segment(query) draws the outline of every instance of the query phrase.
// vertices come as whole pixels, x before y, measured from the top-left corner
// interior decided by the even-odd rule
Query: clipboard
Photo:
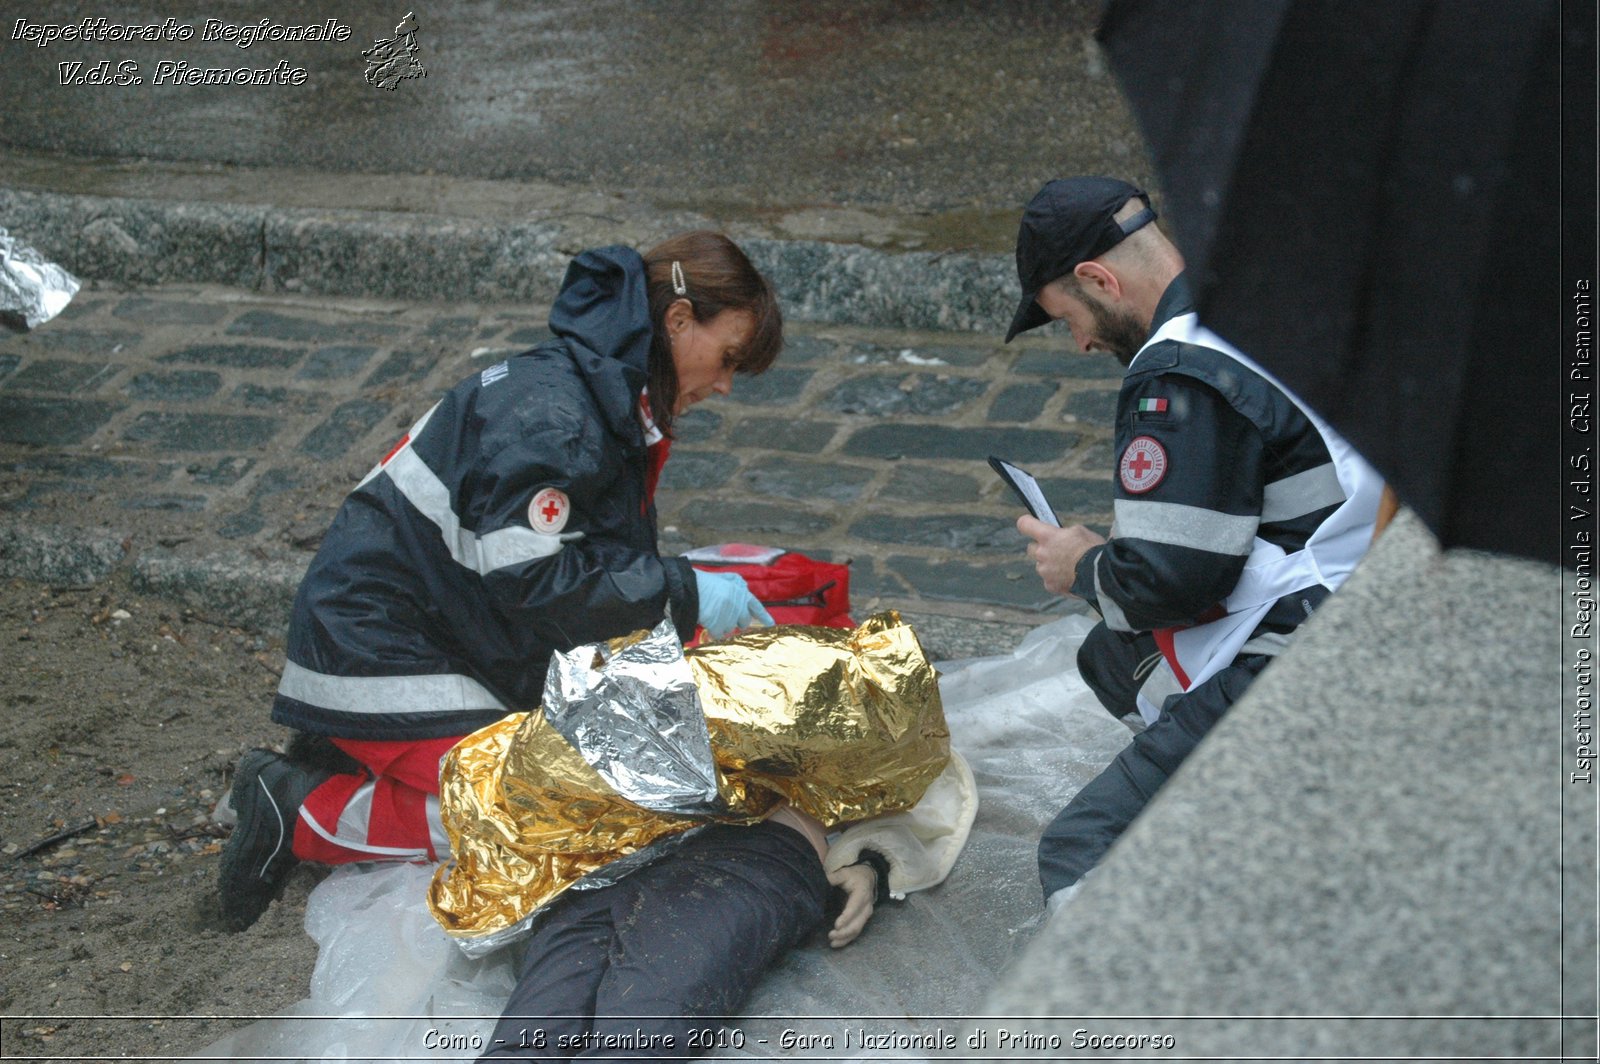
[[[989,464],[1018,497],[1025,507],[1036,519],[1055,527],[1062,527],[1035,478],[1024,470],[991,454],[988,459]]]

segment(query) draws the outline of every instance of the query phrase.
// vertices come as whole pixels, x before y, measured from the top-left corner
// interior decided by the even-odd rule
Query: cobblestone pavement
[[[236,614],[248,616],[260,587],[270,585],[281,607],[343,495],[442,391],[461,377],[548,337],[544,308],[521,305],[439,305],[262,295],[219,286],[129,288],[90,284],[62,316],[29,335],[0,340],[0,571],[64,582],[93,581],[115,566],[133,564],[147,582],[178,590],[233,582]],[[1081,607],[1043,592],[1013,525],[1019,508],[985,463],[993,453],[1036,472],[1063,518],[1106,528],[1110,507],[1110,421],[1119,371],[1110,357],[1078,355],[1060,336],[1003,347],[998,336],[797,324],[779,364],[761,377],[737,379],[732,397],[703,404],[684,416],[658,499],[664,551],[732,540],[772,544],[852,562],[852,597],[858,614],[881,608],[1015,626]]]

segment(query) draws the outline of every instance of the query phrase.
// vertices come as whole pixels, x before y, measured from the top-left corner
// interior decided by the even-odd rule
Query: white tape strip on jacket
[[[1115,499],[1114,508],[1118,536],[1167,545],[1202,550],[1224,555],[1245,556],[1249,554],[1259,523],[1254,515],[1232,515],[1192,505],[1141,500]]]
[[[497,710],[503,714],[511,711],[483,686],[468,676],[457,674],[364,677],[360,676],[334,676],[313,671],[290,660],[286,662],[278,690],[284,696],[318,707],[350,713],[378,714],[433,713],[456,711]]]
[[[444,543],[456,562],[483,575],[499,569],[556,554],[566,542],[582,538],[582,532],[553,535],[538,533],[529,528],[513,526],[480,536],[462,528],[459,517],[451,507],[449,489],[415,452],[413,446],[438,407],[437,403],[413,425],[405,441],[387,460],[376,465],[359,484],[358,488],[380,475],[387,475],[411,505],[439,529]]]
[[[462,528],[458,517],[451,508],[448,488],[408,445],[395,455],[383,469],[412,506],[439,528],[445,545],[456,562],[485,576],[495,570],[554,555],[560,551],[564,543],[581,537],[583,533],[543,534],[524,527],[512,526],[481,536]]]

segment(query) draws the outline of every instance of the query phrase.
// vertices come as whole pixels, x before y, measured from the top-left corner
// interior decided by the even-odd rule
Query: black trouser
[[[1160,651],[1151,633],[1125,633],[1112,631],[1102,621],[1093,628],[1079,648],[1077,660],[1080,675],[1106,709],[1118,718],[1137,713],[1136,696],[1148,672],[1152,656],[1159,658]]]
[[[1271,659],[1262,655],[1241,656],[1217,674],[1188,692],[1167,699],[1157,720],[1135,736],[1113,762],[1075,796],[1043,832],[1038,849],[1040,876],[1045,898],[1077,882],[1099,862],[1109,848]],[[1108,709],[1117,714],[1133,710],[1133,695],[1140,685],[1132,680],[1132,671],[1140,657],[1137,642],[1103,630],[1103,623],[1092,632],[1079,656],[1080,673]],[[1100,653],[1091,651],[1091,639]]]
[[[702,1055],[690,1043],[690,1032],[718,1027],[733,1018],[764,970],[821,925],[830,887],[814,848],[800,833],[780,824],[764,823],[754,826],[712,826],[684,844],[681,849],[612,886],[595,890],[570,890],[556,900],[531,937],[516,985],[483,1059],[567,1060],[590,1055],[640,1060],[664,1056],[692,1058]]]

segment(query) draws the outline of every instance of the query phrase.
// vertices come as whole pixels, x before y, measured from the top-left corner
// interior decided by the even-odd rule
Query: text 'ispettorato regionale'
[[[267,19],[242,24],[210,17],[198,25],[169,17],[159,22],[141,23],[118,22],[104,17],[86,17],[73,22],[53,23],[16,19],[9,37],[42,48],[65,42],[123,44],[145,43],[226,42],[245,50],[260,42],[346,42],[354,35],[351,27],[334,18],[307,24],[286,24]],[[58,64],[58,82],[63,85],[138,85],[147,82],[140,63],[154,63],[148,82],[155,85],[302,85],[308,78],[307,70],[281,59],[271,66],[200,66],[186,60],[167,58],[149,59],[128,57],[95,61],[66,61]]]

